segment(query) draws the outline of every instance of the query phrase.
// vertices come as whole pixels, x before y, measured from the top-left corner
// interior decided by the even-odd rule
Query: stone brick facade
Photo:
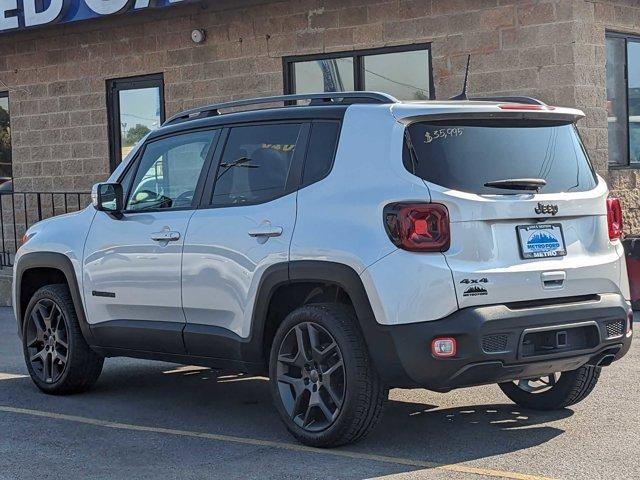
[[[109,79],[163,72],[167,115],[195,105],[244,97],[283,93],[282,56],[337,51],[415,43],[432,42],[433,66],[436,96],[442,99],[459,92],[467,53],[472,53],[471,94],[515,94],[535,96],[549,103],[582,108],[587,115],[580,128],[595,166],[623,199],[628,232],[640,233],[640,191],[636,189],[638,170],[607,171],[607,119],[605,96],[605,29],[640,34],[640,3],[636,1],[580,0],[345,0],[213,1],[56,27],[0,36],[0,78],[10,89],[15,190],[85,190],[109,174],[105,81]],[[208,40],[196,46],[189,37],[193,28],[206,28]]]

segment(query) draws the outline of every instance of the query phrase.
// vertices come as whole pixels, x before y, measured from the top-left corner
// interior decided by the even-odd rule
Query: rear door
[[[617,291],[621,276],[620,244],[609,241],[606,212],[607,187],[594,173],[573,124],[551,120],[501,119],[494,116],[490,119],[457,119],[412,123],[408,129],[415,155],[404,162],[408,169],[424,179],[430,190],[432,202],[447,205],[451,221],[451,247],[444,254],[452,271],[459,307],[561,297],[578,296]],[[533,188],[531,179],[547,182],[537,191],[522,188]]]
[[[285,265],[289,257],[289,248],[296,217],[296,190],[299,184],[309,128],[309,124],[298,122],[287,122],[235,126],[225,131],[214,160],[200,208],[191,218],[185,240],[182,271],[182,296],[187,325],[184,331],[184,339],[188,354],[229,357],[234,352],[224,351],[228,342],[213,339],[236,339],[249,337],[253,303],[251,299],[256,293],[259,281],[266,269],[275,264]]]

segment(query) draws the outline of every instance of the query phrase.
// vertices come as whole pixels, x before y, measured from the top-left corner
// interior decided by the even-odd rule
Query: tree
[[[7,163],[11,164],[11,144],[10,133],[9,114],[4,108],[0,107],[0,163],[4,164]]]
[[[124,140],[124,146],[133,146],[148,133],[151,131],[147,126],[140,124],[136,124],[135,126],[130,128],[126,132]]]

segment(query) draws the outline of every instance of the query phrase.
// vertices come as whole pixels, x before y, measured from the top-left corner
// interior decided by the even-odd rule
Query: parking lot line
[[[72,422],[100,427],[131,431],[146,432],[206,439],[224,442],[256,446],[270,447],[288,450],[364,460],[423,468],[442,470],[453,472],[518,480],[552,480],[547,477],[500,470],[480,468],[456,464],[443,464],[435,462],[388,456],[363,453],[339,449],[321,449],[298,444],[200,432],[130,424],[103,420],[92,418],[0,405],[0,412],[32,416]]]
[[[22,378],[26,378],[27,376],[28,375],[14,374],[4,373],[0,373],[0,381],[5,380],[17,379]]]

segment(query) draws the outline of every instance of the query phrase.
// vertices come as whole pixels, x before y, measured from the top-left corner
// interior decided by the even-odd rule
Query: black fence
[[[37,222],[46,218],[83,209],[90,203],[90,192],[7,192],[0,194],[0,232],[1,238],[0,249],[0,268],[13,266],[13,262],[17,248],[19,248],[22,237],[28,228]]]

